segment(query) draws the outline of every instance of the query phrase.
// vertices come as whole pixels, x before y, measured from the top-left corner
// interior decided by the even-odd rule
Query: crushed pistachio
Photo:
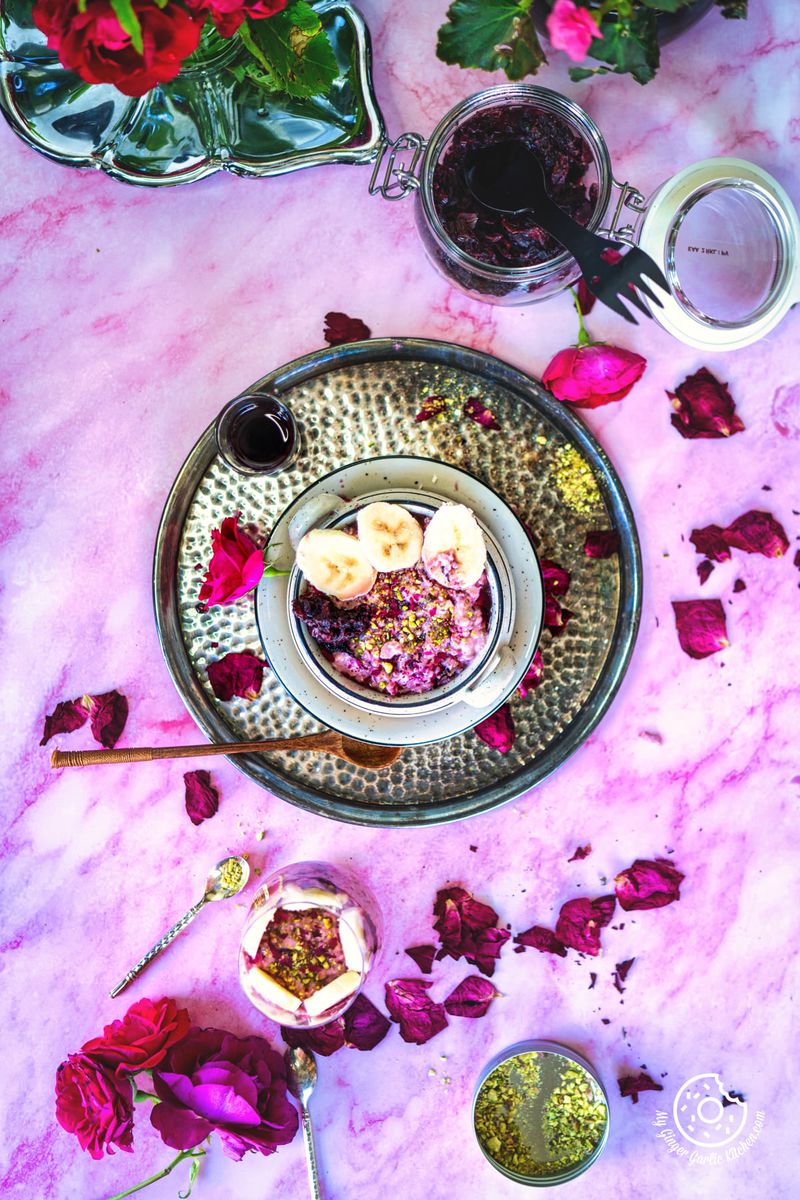
[[[523,1177],[551,1177],[580,1164],[586,1160],[601,1140],[609,1117],[605,1100],[588,1073],[579,1065],[560,1055],[530,1051],[508,1059],[491,1072],[480,1089],[475,1106],[475,1131],[485,1151],[501,1167]]]
[[[552,473],[556,488],[562,500],[574,511],[580,513],[590,513],[602,507],[601,494],[594,474],[590,466],[574,445],[561,446],[555,453],[556,463]]]
[[[243,870],[240,862],[232,857],[225,862],[220,871],[219,877],[219,881],[222,887],[227,891],[233,892],[237,890],[242,880]]]
[[[257,841],[262,841],[265,836],[265,830],[260,830],[255,835]]]

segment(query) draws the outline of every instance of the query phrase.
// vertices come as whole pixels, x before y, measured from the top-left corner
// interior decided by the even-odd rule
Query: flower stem
[[[181,1151],[174,1160],[163,1169],[147,1179],[122,1192],[116,1194],[108,1200],[121,1200],[145,1188],[151,1184],[169,1175],[178,1164],[187,1158],[198,1159],[203,1157],[207,1151],[193,1149]]]
[[[573,289],[570,289],[579,322],[579,332],[577,346],[582,347],[592,344],[591,339],[588,334],[584,323],[583,314],[580,305],[577,292]]]

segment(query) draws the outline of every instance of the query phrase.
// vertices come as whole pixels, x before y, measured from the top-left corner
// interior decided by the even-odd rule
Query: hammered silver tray
[[[605,453],[580,420],[529,377],[491,356],[453,344],[416,339],[380,339],[323,350],[281,367],[246,390],[276,389],[293,409],[302,430],[303,452],[291,469],[275,477],[244,477],[232,471],[216,453],[213,425],[204,431],[179,473],[166,503],[155,548],[154,591],[157,627],[166,662],[189,712],[214,743],[313,733],[323,728],[291,698],[268,669],[258,698],[221,703],[213,695],[206,674],[208,662],[232,650],[262,653],[251,595],[230,606],[198,611],[198,591],[211,551],[211,530],[238,509],[243,524],[263,537],[295,496],[320,476],[354,460],[399,453],[438,458],[469,471],[500,493],[528,524],[541,557],[555,559],[573,574],[564,605],[575,614],[560,637],[543,634],[544,676],[538,688],[512,703],[517,740],[507,755],[491,750],[472,731],[444,742],[406,749],[391,770],[373,773],[312,752],[235,756],[230,760],[265,789],[298,806],[335,819],[369,825],[419,826],[463,818],[514,799],[543,780],[581,745],[608,708],[627,668],[638,628],[641,605],[641,558],[633,515],[619,480]],[[430,393],[461,399],[476,395],[497,415],[502,431],[489,430],[463,417],[415,423],[414,416]],[[582,552],[586,531],[612,528],[620,533],[620,552],[605,560],[591,560]],[[588,470],[578,492],[566,484],[580,469]]]

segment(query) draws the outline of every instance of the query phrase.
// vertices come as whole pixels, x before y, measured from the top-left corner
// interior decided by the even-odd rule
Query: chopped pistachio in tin
[[[501,1167],[520,1176],[534,1178],[554,1176],[580,1165],[591,1155],[603,1137],[608,1118],[606,1102],[598,1087],[582,1066],[558,1054],[529,1051],[505,1060],[484,1081],[475,1104],[475,1131],[484,1151]]]

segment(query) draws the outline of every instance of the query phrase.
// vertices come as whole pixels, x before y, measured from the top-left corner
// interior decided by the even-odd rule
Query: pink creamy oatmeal
[[[337,670],[369,688],[391,696],[413,693],[424,694],[456,678],[485,648],[490,599],[485,571],[475,586],[460,589],[444,587],[430,578],[421,564],[405,570],[379,574],[370,592],[357,601],[341,602],[325,596],[309,585],[307,590],[294,604],[295,615],[305,621],[312,635]]]

